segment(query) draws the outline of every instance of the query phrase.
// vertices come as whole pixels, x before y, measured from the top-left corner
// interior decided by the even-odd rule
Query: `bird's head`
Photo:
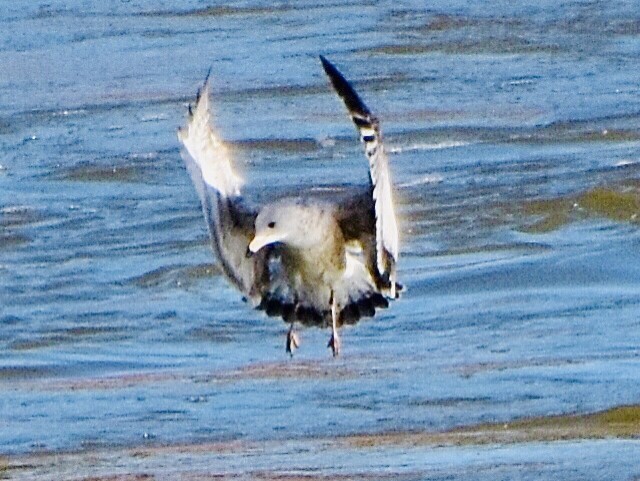
[[[266,246],[280,243],[296,248],[303,249],[310,248],[324,240],[328,233],[328,228],[331,222],[331,218],[324,207],[316,205],[305,205],[294,202],[280,202],[265,206],[258,215],[255,222],[255,235],[248,247],[250,253],[255,253]]]

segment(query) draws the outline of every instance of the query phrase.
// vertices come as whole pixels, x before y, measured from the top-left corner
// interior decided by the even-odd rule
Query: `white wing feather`
[[[358,129],[369,163],[376,218],[376,262],[378,271],[381,276],[389,281],[389,289],[391,298],[396,296],[396,270],[395,266],[399,253],[398,228],[395,213],[391,178],[388,164],[388,160],[384,151],[378,119],[373,115],[349,83],[336,68],[325,58],[320,56],[324,68],[331,81],[333,86],[346,105],[353,121]]]
[[[398,255],[398,231],[392,192],[392,186],[388,164],[388,159],[384,151],[384,147],[381,141],[381,137],[377,120],[371,116],[361,119],[372,127],[359,127],[361,140],[365,147],[365,152],[369,161],[371,179],[373,186],[373,195],[375,203],[376,223],[377,258],[378,269],[383,273],[386,269],[384,255],[384,249],[397,261]],[[358,114],[351,113],[354,117]]]
[[[244,181],[233,170],[229,154],[225,145],[212,130],[210,122],[210,84],[207,76],[204,86],[199,92],[195,107],[191,108],[187,125],[178,131],[178,137],[185,149],[200,169],[205,183],[212,187],[225,197],[238,196]]]

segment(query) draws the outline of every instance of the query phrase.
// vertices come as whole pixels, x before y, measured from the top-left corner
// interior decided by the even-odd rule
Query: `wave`
[[[414,151],[422,151],[439,150],[458,147],[470,145],[471,142],[465,141],[442,141],[444,142],[430,143],[416,143],[404,146],[391,146],[386,149],[389,153],[394,154],[407,152]]]
[[[403,188],[412,187],[420,185],[438,183],[442,182],[444,179],[442,175],[438,174],[428,174],[415,179],[401,183],[397,184],[398,188]]]

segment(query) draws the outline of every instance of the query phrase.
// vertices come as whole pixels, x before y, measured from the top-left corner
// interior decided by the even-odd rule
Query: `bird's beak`
[[[282,233],[274,232],[270,232],[268,233],[257,233],[249,245],[248,248],[251,253],[256,253],[262,248],[268,245],[283,241],[286,237],[286,235]]]

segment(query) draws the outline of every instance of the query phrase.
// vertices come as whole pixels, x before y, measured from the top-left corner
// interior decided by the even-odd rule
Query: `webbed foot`
[[[327,347],[330,347],[332,350],[334,358],[335,357],[339,356],[341,347],[341,343],[337,331],[333,331]]]
[[[299,337],[293,329],[292,325],[287,334],[286,343],[286,352],[292,356],[295,349],[299,348],[300,342]]]

